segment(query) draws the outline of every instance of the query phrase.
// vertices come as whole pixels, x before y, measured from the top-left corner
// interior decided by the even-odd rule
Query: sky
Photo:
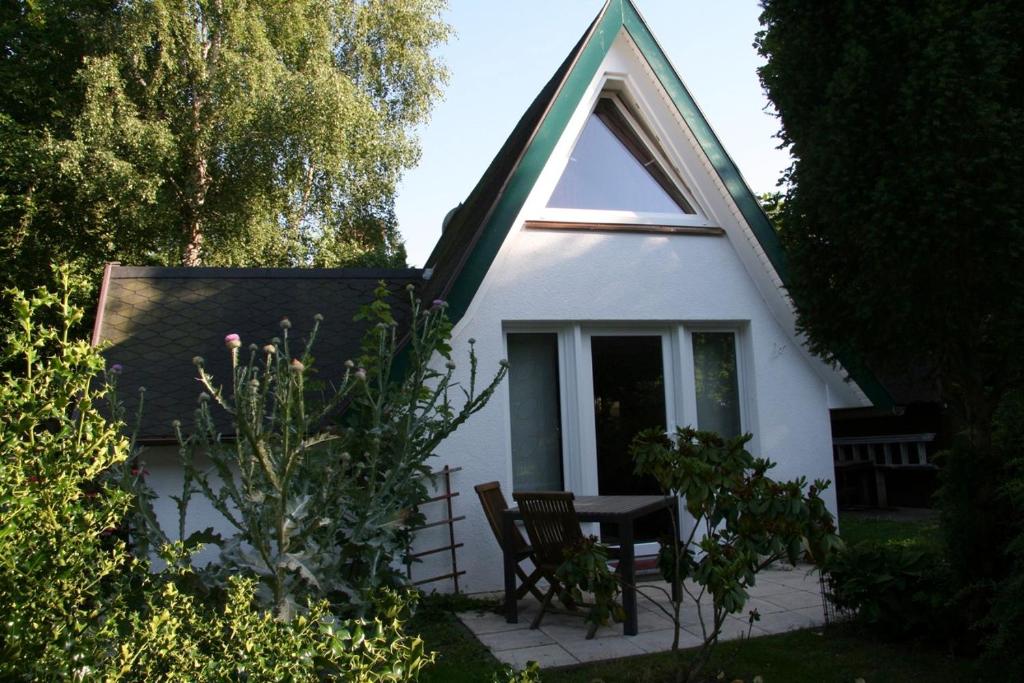
[[[451,0],[445,17],[456,33],[438,53],[449,69],[450,79],[428,122],[418,130],[423,154],[417,166],[404,174],[395,203],[400,230],[405,240],[410,266],[423,266],[440,234],[443,216],[468,195],[523,113],[603,6],[604,0]],[[758,28],[758,0],[633,0],[645,20],[755,194],[774,190],[789,161],[787,152],[777,149],[777,124],[755,73],[762,61],[752,45]]]

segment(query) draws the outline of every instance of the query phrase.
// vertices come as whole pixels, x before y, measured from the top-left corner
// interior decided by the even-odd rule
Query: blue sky
[[[397,196],[397,215],[411,265],[422,266],[439,235],[443,215],[466,197],[529,104],[552,74],[603,5],[603,0],[451,0],[446,18],[457,33],[439,53],[450,69],[450,80],[428,123],[419,130],[423,154],[417,167],[406,173]],[[754,192],[772,191],[790,159],[776,146],[777,120],[770,115],[755,70],[762,62],[752,46],[759,13],[757,0],[633,0]]]

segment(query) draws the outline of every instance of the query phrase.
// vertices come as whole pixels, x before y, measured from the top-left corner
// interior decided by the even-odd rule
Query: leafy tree
[[[449,28],[439,19],[444,0],[203,0],[195,3],[178,0],[36,0],[19,0],[0,9],[0,69],[5,85],[0,101],[0,254],[13,267],[6,274],[7,283],[34,283],[50,261],[63,256],[92,273],[103,260],[116,258],[135,263],[199,265],[404,265],[404,250],[396,228],[392,196],[401,173],[418,159],[414,127],[425,120],[446,76],[432,49],[447,38]]]
[[[1005,564],[992,549],[1001,546],[1005,524],[996,493],[1005,465],[992,446],[992,419],[1003,399],[1024,381],[1021,345],[1024,340],[1024,231],[1020,208],[1024,203],[1024,46],[1024,5],[1014,1],[924,0],[896,3],[873,0],[833,3],[764,0],[757,48],[768,61],[759,74],[782,122],[781,138],[794,156],[784,208],[784,241],[800,324],[814,351],[829,359],[858,356],[871,367],[896,373],[923,365],[933,370],[943,398],[962,431],[962,439],[947,457],[942,495],[952,563],[962,583],[995,576]]]
[[[774,192],[765,192],[757,196],[758,202],[777,232],[781,233],[783,228],[783,216],[785,205],[785,193],[778,191]]]

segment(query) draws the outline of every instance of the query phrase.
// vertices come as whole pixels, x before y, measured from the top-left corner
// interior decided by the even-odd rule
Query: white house
[[[583,495],[640,492],[650,485],[634,478],[625,448],[637,428],[691,426],[728,433],[752,432],[751,450],[778,463],[777,478],[834,479],[829,410],[885,404],[886,392],[866,375],[851,379],[809,354],[795,328],[794,308],[785,291],[786,270],[778,238],[740,174],[630,0],[609,0],[518,124],[466,201],[445,220],[445,229],[424,271],[272,271],[252,269],[141,269],[108,267],[94,339],[111,341],[110,359],[136,365],[156,412],[145,434],[155,445],[168,436],[169,410],[187,412],[197,390],[188,380],[190,357],[204,348],[181,348],[196,335],[168,341],[166,336],[200,317],[220,322],[201,341],[213,356],[226,329],[264,338],[282,315],[308,311],[346,322],[377,279],[420,283],[423,300],[446,299],[455,324],[453,344],[458,353],[473,337],[484,373],[508,357],[511,374],[487,406],[440,447],[438,463],[462,467],[455,477],[455,514],[467,517],[456,526],[463,589],[472,592],[501,588],[500,552],[471,488],[476,483],[498,479],[505,491],[567,489]],[[157,488],[173,490],[174,456],[156,451],[148,458]],[[175,367],[154,370],[154,337],[162,350],[179,349]],[[655,529],[640,529],[639,544],[654,539]]]

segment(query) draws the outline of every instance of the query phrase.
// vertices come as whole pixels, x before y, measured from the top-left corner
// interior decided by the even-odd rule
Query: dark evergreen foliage
[[[964,589],[954,603],[973,622],[990,607],[994,586],[1012,574],[1010,560],[1002,551],[1011,536],[1011,505],[998,493],[1007,476],[1008,451],[993,442],[994,416],[1007,397],[1024,384],[1024,225],[1022,221],[1024,162],[1024,3],[1012,0],[916,0],[896,3],[880,0],[816,3],[787,0],[762,0],[762,26],[755,45],[768,60],[759,75],[780,116],[782,143],[792,151],[782,237],[790,268],[790,288],[812,349],[828,359],[859,357],[871,367],[897,376],[922,366],[932,370],[959,436],[944,457],[940,501],[949,562],[956,585]]]

